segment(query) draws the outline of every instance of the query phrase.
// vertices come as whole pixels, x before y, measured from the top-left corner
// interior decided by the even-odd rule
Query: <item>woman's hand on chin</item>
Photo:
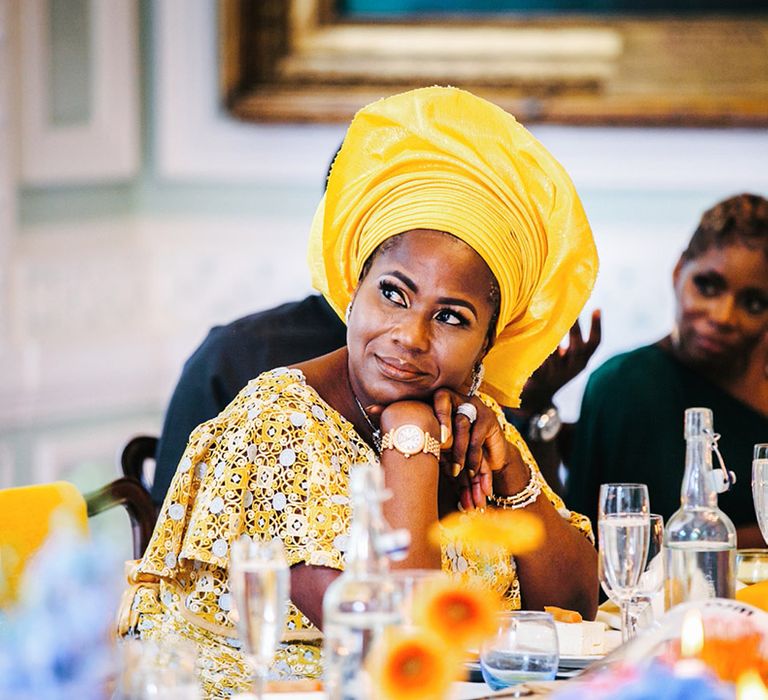
[[[434,411],[440,423],[442,440],[441,467],[446,475],[459,481],[461,487],[460,504],[466,510],[485,507],[487,497],[493,494],[493,474],[507,467],[510,462],[509,447],[495,413],[479,399],[466,396],[450,389],[443,388],[435,392],[433,399]],[[467,407],[461,412],[457,411],[462,404],[470,404],[474,409]],[[477,418],[470,420],[470,416],[475,413]]]

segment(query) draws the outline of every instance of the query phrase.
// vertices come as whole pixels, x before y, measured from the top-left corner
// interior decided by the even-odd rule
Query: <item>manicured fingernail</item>
[[[440,438],[441,444],[444,444],[447,440],[450,434],[450,432],[447,426],[441,424],[440,429]]]
[[[454,478],[459,476],[462,470],[462,465],[458,463],[454,463],[452,469],[452,474]]]
[[[472,469],[468,469],[468,474],[470,478],[474,478],[476,475],[476,471]]]

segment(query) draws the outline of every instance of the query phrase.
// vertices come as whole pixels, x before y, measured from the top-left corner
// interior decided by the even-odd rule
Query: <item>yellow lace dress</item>
[[[377,457],[345,418],[323,401],[298,370],[281,368],[264,373],[250,382],[218,417],[199,426],[192,434],[166,498],[151,541],[142,560],[128,572],[130,587],[125,594],[120,633],[158,641],[179,636],[195,641],[200,653],[201,675],[206,697],[225,698],[247,687],[249,675],[230,614],[232,607],[227,578],[229,543],[244,533],[259,539],[281,538],[290,565],[301,563],[344,569],[344,550],[350,519],[348,484],[349,470],[358,464],[376,461]],[[274,678],[321,676],[321,633],[293,604],[271,674]],[[442,549],[443,569],[469,576],[479,576],[505,596],[511,609],[520,608],[520,593],[513,558],[501,551],[495,558],[481,557],[463,542],[446,542]],[[543,491],[557,509],[588,537],[592,536],[588,519],[567,510],[560,499],[544,484]],[[518,447],[528,463],[534,461],[516,430],[504,422],[507,438]],[[482,397],[504,421],[502,413],[490,397]]]

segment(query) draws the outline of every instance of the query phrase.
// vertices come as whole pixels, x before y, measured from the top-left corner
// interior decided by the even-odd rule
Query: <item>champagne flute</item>
[[[635,593],[630,602],[629,610],[630,618],[630,636],[635,636],[638,630],[652,625],[657,615],[663,611],[657,607],[663,604],[663,596],[660,595],[664,585],[664,567],[662,550],[664,527],[663,516],[651,513],[649,517],[649,541],[647,557]],[[601,562],[599,562],[600,583],[607,596],[619,606],[620,598],[613,590],[608,582]]]
[[[601,574],[605,579],[618,600],[621,613],[622,639],[627,642],[633,635],[631,612],[631,605],[647,560],[650,526],[648,490],[645,484],[612,483],[600,485],[598,523]]]
[[[257,698],[261,700],[269,668],[282,635],[290,593],[290,575],[282,544],[279,540],[265,541],[256,541],[244,536],[231,544],[230,587],[238,619],[237,623],[240,637],[244,645],[244,652],[254,672],[254,686]]]
[[[754,449],[752,467],[752,488],[753,498],[758,524],[764,540],[768,543],[768,443],[759,443],[754,445]]]

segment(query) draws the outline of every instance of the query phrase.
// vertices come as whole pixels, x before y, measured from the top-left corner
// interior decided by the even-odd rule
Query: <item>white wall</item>
[[[67,152],[34,150],[35,170],[23,166],[31,145],[17,125],[25,121],[12,91],[22,91],[21,68],[46,46],[27,39],[16,48],[8,38],[19,27],[22,4],[45,8],[43,0],[0,0],[0,66],[16,66],[12,72],[0,71],[0,383],[0,486],[71,476],[89,484],[112,477],[116,449],[132,432],[159,430],[162,411],[182,362],[211,325],[304,293],[309,287],[304,260],[306,235],[328,160],[343,135],[340,126],[259,126],[237,123],[222,114],[216,103],[216,33],[214,0],[156,0],[148,5],[146,17],[106,26],[119,34],[102,45],[120,40],[135,60],[111,68],[131,71],[122,83],[127,112],[111,116],[114,128],[128,134],[121,168],[115,168],[98,130],[84,131],[77,146],[92,165],[90,173],[66,169]],[[588,129],[542,126],[533,130],[569,169],[584,198],[601,255],[601,274],[592,303],[604,309],[604,341],[598,357],[659,337],[669,325],[671,314],[670,272],[701,211],[716,200],[744,189],[768,193],[768,139],[759,131]],[[563,396],[566,416],[576,414],[581,383],[577,382]],[[136,10],[133,0],[115,0],[111,5]],[[11,145],[21,142],[22,153],[15,155]],[[56,131],[42,120],[39,129]]]

